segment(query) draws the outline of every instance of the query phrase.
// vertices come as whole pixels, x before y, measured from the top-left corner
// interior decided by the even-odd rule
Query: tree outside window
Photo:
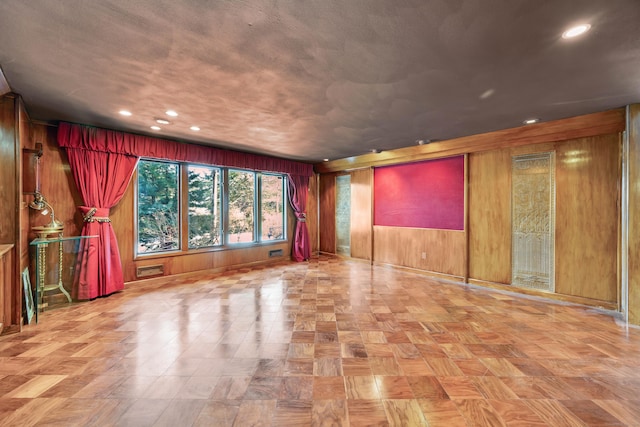
[[[228,242],[233,243],[254,242],[254,216],[255,194],[255,173],[246,171],[234,170],[229,170],[228,175],[228,213],[229,217],[228,222]]]
[[[175,250],[179,249],[180,233],[178,224],[179,212],[179,188],[178,173],[179,169],[177,164],[155,161],[141,160],[138,165],[138,236],[137,253],[150,253]]]
[[[261,217],[262,221],[261,228],[261,241],[276,240],[280,240],[284,238],[284,180],[282,175],[274,175],[262,174],[261,179]]]
[[[203,166],[191,166],[187,167],[188,181],[188,219],[189,225],[188,230],[189,248],[194,249],[221,245],[221,209],[222,205],[221,188],[221,172],[219,168]]]

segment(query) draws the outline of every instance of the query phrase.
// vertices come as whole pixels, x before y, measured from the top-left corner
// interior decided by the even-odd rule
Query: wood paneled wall
[[[315,174],[309,179],[309,190],[307,202],[307,224],[312,254],[316,254],[319,250],[318,229],[318,212],[319,214],[318,197],[319,175]]]
[[[16,145],[17,139],[16,118],[17,117],[16,106],[17,101],[15,97],[11,95],[7,95],[0,98],[0,200],[3,200],[0,204],[0,244],[15,244],[16,236],[16,191],[18,191],[16,155],[19,145]]]
[[[577,296],[611,302],[618,302],[618,284],[619,200],[620,155],[621,141],[620,135],[615,134],[568,141],[556,147],[556,256],[555,260],[556,276],[556,293]]]
[[[352,174],[352,193],[354,189],[353,179],[358,176],[361,166],[384,165],[468,153],[467,187],[468,217],[466,230],[462,232],[373,226],[373,262],[409,267],[463,278],[467,277],[465,256],[468,256],[468,279],[475,283],[510,285],[511,279],[511,156],[549,151],[556,151],[556,207],[555,274],[556,294],[582,302],[594,301],[608,307],[616,307],[619,299],[619,202],[621,131],[625,129],[624,110],[619,109],[574,118],[469,137],[331,162],[315,165],[318,171],[332,171],[321,175],[320,203],[321,207],[320,238],[328,240],[335,237],[334,218],[330,216],[335,210],[333,180],[337,169],[343,166]],[[369,218],[370,208],[363,206],[352,210],[353,218]],[[331,253],[333,248],[327,246],[325,250]],[[640,306],[640,290],[637,297]]]
[[[625,111],[622,107],[612,110],[564,119],[507,129],[421,145],[414,145],[409,147],[324,162],[314,165],[315,172],[323,174],[333,172],[339,172],[369,167],[404,163],[498,149],[503,148],[525,146],[533,144],[564,141],[578,138],[617,133],[623,131],[625,127]]]
[[[350,220],[351,228],[350,243],[351,257],[366,260],[372,260],[372,221],[373,203],[372,194],[373,176],[373,168],[351,171],[351,211]]]
[[[469,260],[469,277],[496,283],[509,284],[511,280],[511,204],[510,200],[511,186],[511,155],[510,150],[504,149],[470,154],[468,160],[468,176]]]
[[[319,234],[319,249],[321,252],[336,253],[336,224],[335,220],[336,198],[336,183],[335,174],[325,174],[320,176],[319,213],[320,221],[318,230]]]
[[[464,231],[397,227],[374,226],[374,259],[376,263],[388,264],[412,268],[463,278],[465,273],[465,265],[466,239]]]
[[[0,97],[0,233],[0,245],[8,245],[12,247],[4,254],[4,278],[0,286],[3,301],[0,305],[0,333],[10,333],[19,331],[22,324],[22,284],[20,275],[23,265],[28,262],[28,257],[23,256],[26,250],[22,235],[25,207],[22,202],[22,147],[28,142],[28,117],[20,96],[8,94]]]
[[[469,231],[470,279],[505,284],[511,283],[511,156],[550,151],[556,151],[556,214],[555,273],[556,293],[616,303],[618,296],[618,253],[620,138],[619,133],[601,136],[470,154],[470,197],[469,206],[470,226]]]
[[[634,324],[640,324],[640,104],[634,104],[629,107],[629,127],[628,131],[629,141],[629,154],[628,158],[629,174],[629,203],[628,216],[629,226],[628,233],[629,237],[628,264],[628,272],[629,302],[628,307],[629,321]]]

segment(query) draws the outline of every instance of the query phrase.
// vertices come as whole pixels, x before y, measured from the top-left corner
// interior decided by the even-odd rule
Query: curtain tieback
[[[80,209],[83,213],[83,221],[90,223],[96,222],[101,223],[110,223],[111,221],[108,216],[109,212],[109,208],[100,208],[92,207],[90,208],[82,206]],[[96,214],[100,214],[102,216],[96,216]]]
[[[300,213],[296,213],[296,217],[298,222],[306,222],[306,213],[302,212]]]

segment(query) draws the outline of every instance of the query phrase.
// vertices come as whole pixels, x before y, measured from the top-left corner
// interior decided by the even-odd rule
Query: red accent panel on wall
[[[375,168],[374,173],[374,225],[459,230],[464,230],[464,155],[454,157],[414,163]]]

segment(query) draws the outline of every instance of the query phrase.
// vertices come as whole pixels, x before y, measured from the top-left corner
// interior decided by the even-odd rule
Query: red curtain
[[[85,248],[77,280],[78,285],[74,295],[77,299],[89,299],[112,293],[124,287],[120,256],[114,232],[108,219],[109,209],[117,204],[127,187],[139,157],[198,163],[280,173],[293,175],[297,183],[288,187],[294,189],[297,221],[294,239],[294,257],[298,260],[308,259],[310,254],[308,232],[304,221],[309,178],[313,173],[313,165],[284,159],[173,141],[87,126],[61,122],[58,127],[58,145],[67,151],[72,172],[85,205],[79,208],[85,218],[82,235],[96,235],[100,237],[80,240]]]
[[[309,259],[311,254],[309,236],[306,221],[306,209],[309,181],[309,176],[292,175],[288,175],[288,189],[289,201],[295,213],[296,219],[296,223],[294,231],[294,238],[292,248],[292,257],[299,262]]]
[[[140,157],[199,163],[212,165],[296,175],[309,176],[313,175],[313,165],[295,161],[273,157],[235,151],[150,137],[80,125],[61,122],[58,128],[58,142],[61,147],[83,148],[87,150],[130,155]]]
[[[124,288],[124,282],[119,251],[114,231],[108,217],[110,209],[117,204],[125,192],[137,163],[138,158],[134,156],[72,148],[66,148],[73,176],[84,203],[79,209],[84,219],[82,236],[99,236],[81,240],[78,263],[82,266],[76,270],[76,283],[73,290],[74,298],[81,299],[90,299],[111,294]]]

